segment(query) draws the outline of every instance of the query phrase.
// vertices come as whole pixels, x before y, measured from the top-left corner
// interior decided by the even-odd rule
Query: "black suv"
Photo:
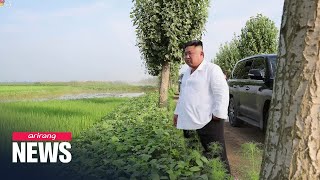
[[[265,130],[267,126],[268,113],[272,95],[273,83],[275,72],[277,55],[273,54],[266,54],[262,55],[257,55],[246,58],[241,60],[237,62],[232,72],[231,78],[228,80],[230,96],[229,106],[228,110],[229,120],[231,126],[238,126],[244,121],[250,124]]]

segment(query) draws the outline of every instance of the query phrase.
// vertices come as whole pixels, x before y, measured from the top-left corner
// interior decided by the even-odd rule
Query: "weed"
[[[241,145],[241,151],[242,157],[244,161],[249,162],[245,164],[244,164],[242,168],[243,173],[245,177],[244,178],[244,179],[253,180],[258,180],[259,178],[260,168],[262,160],[262,155],[261,144],[256,143],[252,142],[248,142],[250,143],[245,143]]]

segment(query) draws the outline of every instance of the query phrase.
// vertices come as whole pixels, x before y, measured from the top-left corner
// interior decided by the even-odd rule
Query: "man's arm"
[[[214,104],[212,112],[213,118],[215,120],[223,119],[227,119],[228,117],[229,94],[229,88],[224,74],[219,66],[216,66],[211,74],[211,87]]]

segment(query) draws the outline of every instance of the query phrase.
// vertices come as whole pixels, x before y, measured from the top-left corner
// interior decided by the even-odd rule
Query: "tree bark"
[[[170,65],[168,61],[164,62],[162,66],[161,77],[160,90],[159,103],[159,107],[167,107],[168,103],[168,89],[169,85],[170,69]]]
[[[280,35],[280,43],[278,57],[276,77],[271,105],[263,159],[260,175],[260,179],[320,179],[320,59],[319,55],[320,37],[320,0],[285,0]]]

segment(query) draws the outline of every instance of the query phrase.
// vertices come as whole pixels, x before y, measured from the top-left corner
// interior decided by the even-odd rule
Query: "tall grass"
[[[243,161],[247,162],[245,163],[243,163],[242,169],[243,179],[250,180],[259,180],[259,175],[261,166],[262,158],[262,144],[252,142],[248,142],[241,145],[241,152]]]
[[[41,102],[31,102],[26,101],[20,102],[0,103],[0,123],[1,141],[10,146],[12,132],[17,131],[52,131],[56,132],[60,131],[63,132],[65,131],[72,132],[73,137],[77,137],[81,132],[91,126],[102,118],[116,107],[127,100],[126,98],[98,98],[93,99],[69,100],[67,101],[57,100]]]

